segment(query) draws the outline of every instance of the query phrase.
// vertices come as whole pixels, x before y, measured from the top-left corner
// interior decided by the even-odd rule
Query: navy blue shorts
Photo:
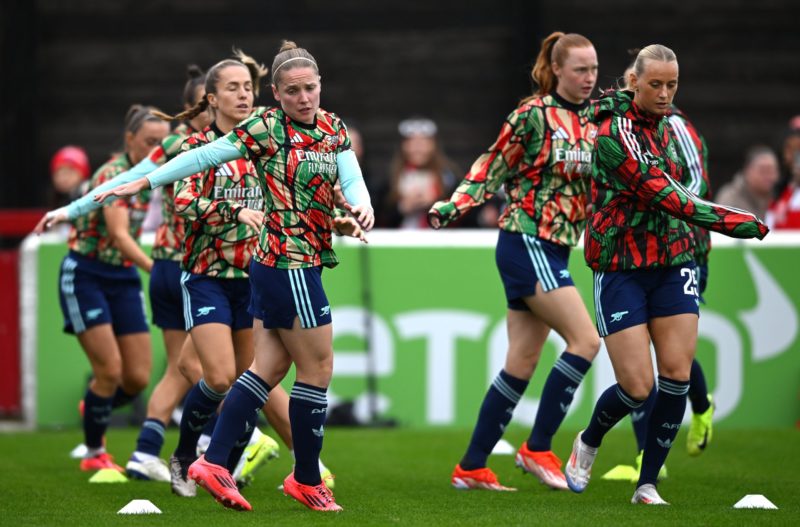
[[[330,306],[321,282],[322,266],[308,268],[287,270],[270,267],[252,260],[250,266],[250,279],[252,287],[252,295],[250,311],[254,317],[263,321],[264,327],[268,329],[277,328],[292,329],[295,318],[299,318],[302,328],[311,328],[330,324],[332,320]]]
[[[567,286],[575,286],[567,267],[571,248],[547,241],[534,236],[500,230],[496,250],[496,262],[504,287],[509,309],[527,311],[528,307],[522,299],[535,294],[536,284],[540,282],[544,292]]]
[[[176,261],[156,259],[153,264],[150,276],[149,291],[153,324],[162,329],[186,330],[186,324],[183,312],[183,297],[180,283],[181,277],[180,263]]]
[[[224,279],[182,271],[180,282],[183,294],[183,308],[187,331],[196,326],[211,323],[219,323],[227,325],[233,330],[252,328],[253,319],[248,310],[250,299],[250,284],[248,278],[230,279]]]
[[[596,322],[601,337],[641,324],[647,323],[652,318],[663,317],[686,313],[699,314],[699,301],[695,265],[693,261],[685,264],[671,267],[610,272],[594,272],[594,295]]]
[[[115,335],[119,336],[136,333],[149,332],[140,277],[136,268],[107,264],[72,251],[62,261],[59,278],[59,299],[64,319],[64,333],[79,334],[94,326],[107,323],[111,324]]]

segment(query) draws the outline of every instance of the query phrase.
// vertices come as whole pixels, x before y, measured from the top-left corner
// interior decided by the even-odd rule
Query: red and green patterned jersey
[[[183,257],[183,241],[185,236],[184,219],[176,213],[174,205],[174,185],[170,184],[163,187],[163,197],[161,201],[162,223],[158,228],[155,235],[155,239],[151,255],[153,259],[181,261]],[[171,134],[164,138],[159,146],[152,150],[148,156],[149,160],[158,166],[165,164],[182,152],[181,146],[187,137],[196,132],[188,123],[180,123]]]
[[[273,108],[235,127],[227,137],[247,159],[254,161],[259,175],[264,200],[265,216],[255,255],[256,262],[282,269],[295,269],[322,265],[332,267],[339,263],[331,246],[331,233],[334,210],[334,186],[338,180],[337,153],[350,149],[350,140],[343,122],[339,117],[322,109],[318,110],[313,124],[300,123],[291,119],[279,108]]]
[[[668,119],[671,132],[679,147],[679,157],[684,168],[684,174],[683,185],[691,192],[705,200],[711,200],[710,182],[708,172],[708,151],[706,141],[684,114],[674,105]],[[695,238],[694,254],[696,263],[700,265],[708,265],[708,254],[711,248],[710,232],[705,228],[695,225],[691,225]]]
[[[98,260],[108,264],[128,267],[133,265],[132,261],[124,259],[120,251],[116,248],[108,234],[108,230],[103,213],[103,208],[99,208],[74,220],[68,242],[69,248],[78,253]],[[149,206],[151,190],[147,189],[138,194],[127,199],[118,199],[103,207],[118,207],[127,209],[129,213],[129,234],[137,241],[141,233],[141,228]],[[132,164],[127,155],[119,154],[114,156],[97,170],[90,180],[88,191],[110,180],[131,168]]]
[[[643,112],[633,103],[632,92],[614,91],[603,95],[596,105],[597,138],[595,146],[595,160],[591,184],[592,213],[587,226],[584,254],[588,265],[595,270],[612,271],[671,266],[678,265],[693,260],[694,236],[688,222],[734,237],[745,238],[763,238],[769,230],[755,216],[742,210],[725,207],[700,198],[688,190],[681,182],[684,177],[675,138],[671,133],[667,117],[657,118]]]
[[[239,210],[244,207],[259,211],[263,210],[263,196],[254,164],[246,159],[237,159],[178,182],[174,201],[176,213],[186,219],[186,229],[182,267],[185,271],[226,279],[247,277],[250,260],[258,240],[258,231],[236,220]],[[223,133],[212,123],[209,127],[190,136],[185,142],[183,148],[187,150],[200,147],[222,137]]]
[[[592,157],[596,126],[591,120],[591,108],[589,104],[575,105],[554,94],[525,101],[508,116],[495,143],[473,163],[470,171],[447,202],[439,202],[434,207],[445,225],[488,199],[504,185],[507,205],[499,221],[500,227],[506,231],[530,234],[561,245],[572,246],[577,244],[585,224],[587,187],[592,164]]]

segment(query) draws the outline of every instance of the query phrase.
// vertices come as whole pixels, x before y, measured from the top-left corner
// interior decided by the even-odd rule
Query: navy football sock
[[[696,414],[701,414],[706,412],[710,406],[708,398],[708,391],[704,373],[698,361],[694,360],[692,364],[690,376],[690,383],[688,395],[691,402],[692,412]]]
[[[139,394],[130,394],[124,391],[122,387],[118,387],[113,397],[112,408],[115,409],[128,404]]]
[[[232,472],[255,427],[257,418],[258,412],[266,403],[271,387],[252,371],[248,370],[241,375],[234,384],[226,398],[205,457],[210,463],[225,466]],[[238,451],[232,466],[228,462],[234,457],[232,451]]]
[[[319,455],[322,448],[327,407],[327,389],[299,382],[295,382],[290,395],[289,411],[296,463],[294,470],[295,479],[301,484],[314,486],[321,483],[319,467]]]
[[[485,467],[489,455],[496,444],[502,436],[513,415],[514,410],[528,385],[528,381],[514,377],[502,370],[501,370],[488,390],[481,407],[476,425],[467,450],[459,464],[463,470],[473,470]]]
[[[564,351],[556,362],[549,374],[543,389],[533,428],[527,442],[527,447],[533,451],[551,451],[551,441],[564,419],[573,399],[576,390],[591,366],[591,362],[577,355]]]
[[[202,378],[190,391],[186,398],[181,421],[179,441],[174,456],[184,458],[196,458],[196,448],[198,439],[206,423],[216,414],[218,405],[225,397],[226,393],[218,393],[206,385]]]
[[[600,446],[604,435],[632,410],[638,409],[644,401],[634,399],[624,391],[619,384],[614,384],[602,393],[597,402],[589,424],[582,434],[582,440],[586,445],[596,448]]]
[[[102,397],[87,389],[84,399],[84,409],[83,426],[86,446],[91,449],[95,449],[103,447],[103,436],[107,428],[112,410],[112,405],[113,397]]]
[[[689,389],[689,381],[676,381],[659,375],[658,382],[658,394],[649,421],[646,444],[643,457],[642,468],[637,486],[645,484],[656,484],[658,474],[665,461],[681,425],[686,405],[686,395]]]
[[[649,419],[657,394],[657,388],[654,386],[649,396],[639,408],[630,412],[631,420],[636,438],[637,444],[637,451],[642,451],[645,447]]]
[[[164,423],[157,419],[151,418],[147,418],[142,425],[137,441],[136,451],[155,456],[159,456],[164,443],[165,427]]]
[[[212,436],[217,422],[218,422],[219,412],[216,412],[208,421],[205,425],[201,433],[208,436]]]

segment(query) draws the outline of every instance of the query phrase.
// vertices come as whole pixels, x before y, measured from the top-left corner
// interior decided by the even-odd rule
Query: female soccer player
[[[146,387],[149,380],[152,359],[149,329],[145,319],[142,290],[137,268],[150,272],[153,262],[141,249],[137,242],[149,201],[149,191],[145,190],[128,199],[121,200],[76,220],[68,241],[70,252],[62,262],[59,280],[60,303],[65,319],[64,332],[75,333],[91,364],[93,376],[83,400],[83,426],[87,453],[80,463],[80,469],[86,471],[110,468],[122,471],[105,450],[103,438],[113,408],[128,402]],[[169,133],[168,125],[155,116],[151,107],[133,105],[125,117],[125,151],[115,155],[95,172],[90,182],[90,189],[108,181],[140,161]]]
[[[683,112],[673,105],[669,117],[669,130],[677,144],[676,149],[682,169],[684,186],[703,200],[711,200],[710,182],[708,177],[707,160],[708,151],[705,140]],[[703,452],[712,439],[714,406],[712,397],[708,392],[707,384],[703,370],[696,358],[691,364],[689,389],[687,394],[692,408],[692,416],[686,442],[687,453],[692,456],[698,456]],[[656,398],[657,390],[654,386],[650,394],[640,407],[631,411],[631,420],[636,439],[638,455],[635,460],[635,472],[634,481],[638,481],[638,476],[641,470],[650,414]],[[703,294],[707,286],[708,274],[708,256],[711,247],[709,230],[690,223],[694,236],[694,250],[699,301],[704,303]],[[628,479],[629,474],[623,472],[616,476],[605,475],[603,479]],[[667,471],[665,463],[658,472],[658,480],[667,478]],[[623,75],[626,79],[631,68]]]
[[[251,309],[254,316],[255,362],[235,383],[227,396],[208,451],[189,469],[189,475],[226,506],[250,510],[250,504],[240,495],[226,467],[232,449],[244,430],[253,426],[257,409],[264,405],[273,386],[277,385],[294,362],[297,374],[289,407],[296,462],[294,470],[284,481],[284,492],[312,509],[331,511],[342,510],[320,478],[318,461],[322,443],[327,405],[326,394],[332,371],[332,339],[330,307],[321,284],[322,267],[334,267],[338,262],[330,244],[332,230],[364,239],[360,225],[369,230],[375,220],[368,194],[350,146],[346,128],[337,116],[319,108],[321,85],[318,66],[312,55],[292,42],[284,42],[272,65],[272,93],[280,105],[242,123],[216,141],[183,154],[145,178],[98,195],[100,201],[113,194],[122,196],[171,182],[218,165],[243,158],[252,159],[258,174],[265,213],[256,251],[250,265]],[[339,179],[350,211],[360,223],[334,217],[333,186]]]
[[[187,220],[180,286],[183,290],[184,316],[202,366],[202,377],[189,394],[185,403],[178,446],[170,460],[172,490],[180,496],[193,496],[196,491],[194,482],[187,479],[188,466],[197,459],[195,449],[200,433],[216,412],[220,395],[224,396],[232,383],[253,361],[252,327],[254,318],[248,312],[250,289],[247,271],[256,243],[263,212],[263,198],[253,162],[240,159],[195,175],[179,183],[174,202],[175,212]],[[205,89],[206,95],[200,104],[185,113],[190,116],[208,106],[215,118],[209,127],[191,136],[184,145],[184,149],[195,148],[221,137],[253,112],[253,104],[261,79],[268,71],[243,52],[237,52],[236,58],[222,61],[208,71]],[[277,445],[273,440],[252,428],[237,444],[226,465],[239,482],[249,482],[249,474]],[[293,447],[288,414],[289,399],[282,387],[277,386],[264,409],[266,416],[289,448]],[[253,450],[262,457],[246,466],[240,462],[251,432],[256,438]],[[328,470],[320,464],[320,472]]]
[[[136,448],[126,465],[126,471],[129,476],[138,479],[162,481],[170,481],[170,472],[160,455],[164,440],[165,428],[174,409],[192,386],[178,369],[178,359],[187,336],[180,285],[180,263],[183,254],[184,222],[175,212],[173,185],[164,187],[164,195],[161,201],[163,222],[158,228],[151,254],[153,263],[149,285],[149,294],[154,325],[161,327],[167,358],[167,365],[162,378],[153,390],[148,402],[147,415],[137,440]],[[181,153],[181,145],[188,136],[204,128],[210,121],[209,113],[205,111],[181,123],[154,149],[136,166],[149,172]],[[188,66],[187,71],[189,78],[184,87],[183,94],[184,108],[192,108],[204,95],[205,74],[198,66]]]
[[[551,451],[551,439],[563,419],[577,388],[599,349],[599,338],[586,308],[567,269],[570,248],[577,243],[586,220],[586,186],[592,163],[592,151],[596,129],[591,122],[588,101],[597,80],[598,64],[595,50],[590,41],[581,35],[556,32],[545,38],[531,74],[540,91],[523,101],[508,117],[496,142],[474,164],[449,201],[437,202],[428,213],[432,228],[441,228],[486,200],[505,184],[508,205],[501,217],[496,259],[507,297],[509,346],[505,366],[486,393],[468,449],[452,474],[451,484],[458,489],[514,490],[500,485],[494,473],[486,465],[488,456],[500,438],[537,365],[545,340],[553,327],[568,344],[547,379],[531,436],[517,451],[516,462],[524,470],[537,476],[545,484],[556,489],[567,489],[559,458]]]
[[[704,138],[683,112],[673,105],[668,119],[669,129],[675,141],[683,174],[682,184],[692,193],[705,200],[711,200],[711,194],[707,163],[708,149]],[[691,366],[688,396],[692,409],[692,417],[686,443],[687,452],[692,456],[700,455],[712,439],[712,424],[714,408],[702,367],[695,358]],[[694,259],[696,266],[699,300],[704,303],[703,297],[708,281],[708,257],[711,247],[709,230],[696,225],[690,225],[694,236]],[[639,410],[631,413],[639,454],[636,467],[641,468],[642,454],[646,440],[648,418],[656,397],[655,388]]]
[[[179,283],[183,293],[183,316],[202,366],[202,377],[191,390],[185,402],[178,445],[170,461],[172,490],[183,497],[195,495],[194,482],[187,480],[186,474],[190,464],[195,461],[197,441],[204,426],[216,414],[218,405],[237,376],[253,362],[252,318],[247,311],[250,295],[247,269],[263,214],[263,206],[253,163],[242,160],[217,166],[178,183],[174,199],[175,212],[187,221]],[[190,136],[183,149],[207,143],[221,136],[251,114],[258,82],[267,70],[242,53],[237,59],[224,60],[211,68],[207,75],[203,103],[177,117],[194,114],[208,106],[214,118],[209,127]],[[231,456],[232,470],[251,435],[247,435],[235,456]]]
[[[678,149],[679,161],[682,166],[683,184],[688,190],[705,200],[711,200],[710,181],[708,175],[708,150],[706,141],[686,115],[673,105],[668,118],[670,132],[677,143]],[[695,358],[692,362],[688,395],[693,413],[687,437],[687,450],[690,455],[696,456],[702,453],[712,438],[713,429],[712,424],[714,408],[702,367]],[[695,238],[694,251],[700,302],[704,302],[703,295],[707,285],[708,269],[708,255],[711,248],[710,235],[707,229],[690,224]],[[631,419],[637,443],[638,454],[635,461],[636,475],[633,481],[637,481],[641,468],[650,412],[654,403],[657,391],[655,387],[640,408],[631,411]],[[632,64],[623,74],[623,82],[627,83],[633,68]],[[667,476],[666,464],[658,472],[659,481]],[[640,49],[630,50],[634,59]],[[628,475],[623,472],[620,477],[627,480]],[[632,86],[625,86],[629,91],[633,91]]]
[[[657,476],[678,431],[683,416],[697,337],[698,305],[696,270],[692,248],[694,237],[688,222],[735,237],[763,239],[769,229],[753,215],[738,209],[730,209],[698,198],[680,183],[679,146],[669,130],[667,116],[678,85],[678,62],[671,49],[655,44],[640,50],[628,83],[634,89],[608,92],[599,102],[595,119],[598,124],[595,165],[591,185],[592,214],[587,225],[585,259],[594,272],[596,320],[600,334],[605,340],[618,383],[606,390],[597,401],[589,426],[576,437],[566,469],[567,484],[574,492],[582,492],[589,481],[592,465],[604,434],[629,412],[640,407],[653,388],[653,371],[649,348],[651,339],[655,348],[659,374],[657,395],[649,421],[641,472],[632,503],[666,504],[656,490]]]
[[[175,493],[182,496],[195,496],[195,484],[186,479],[186,469],[196,458],[194,449],[188,446],[200,435],[199,429],[206,433],[213,431],[214,415],[207,412],[199,417],[184,413],[193,418],[190,428],[183,427],[181,444],[185,444],[182,455],[171,460],[172,473],[158,457],[163,442],[164,424],[177,403],[194,384],[201,380],[203,372],[190,338],[180,351],[180,343],[176,342],[181,356],[168,366],[164,381],[169,381],[167,388],[183,388],[179,393],[173,390],[159,391],[158,386],[149,404],[148,419],[144,424],[137,445],[127,468],[130,475],[139,478],[171,481]],[[252,89],[257,92],[258,80],[267,72],[256,61],[239,50],[234,50],[235,58],[218,64],[205,82],[206,86],[199,85],[197,103],[174,118],[159,112],[157,116],[167,120],[184,120],[192,124],[205,117],[210,103],[218,118],[216,122],[227,130],[242,119],[241,100],[228,101],[226,96],[232,87],[218,78],[224,68],[236,66],[240,75],[245,71],[250,71]],[[94,198],[105,188],[146,175],[181,152],[182,137],[170,136],[144,160],[114,181],[100,187],[66,207],[47,213],[37,227],[37,233],[55,223],[89,212],[101,205]],[[198,219],[187,211],[198,196],[191,195],[185,198],[182,213],[196,220],[189,234],[192,239],[187,241],[193,249],[202,252],[202,243],[220,242],[213,250],[223,254],[235,255],[239,271],[246,278],[246,271],[255,241],[256,232],[233,230],[216,241],[215,228],[204,224],[204,219]],[[245,456],[237,449],[231,460],[237,482],[244,484],[249,482],[255,469],[267,458],[275,455],[278,447],[274,440],[255,429]],[[155,321],[162,319],[173,326],[184,320],[184,305],[181,290],[181,271],[177,269],[177,276],[166,276],[152,281],[167,289],[177,287],[180,305],[167,305],[174,300],[172,290],[161,295],[153,293]],[[281,386],[277,386],[264,410],[266,417],[289,449],[294,451],[289,419],[289,398]],[[164,215],[180,234],[180,239],[169,237],[170,231],[162,238],[162,231],[158,232],[156,249],[160,240],[172,244],[179,258],[183,258],[184,234],[183,220],[175,212],[173,186],[169,185],[164,203],[168,208]],[[251,187],[233,191],[229,199],[241,201],[244,196],[261,192],[254,184],[252,165],[248,165],[246,183]],[[245,341],[237,350],[244,353],[239,362],[246,367],[252,362],[251,347],[247,342],[252,321],[245,323],[246,330],[237,331]],[[334,483],[330,470],[320,460],[319,469],[326,485],[332,488]],[[227,239],[238,234],[246,235],[238,246]],[[210,193],[214,183],[202,178],[200,185]],[[246,293],[238,302],[249,302],[249,285],[245,284]],[[252,113],[253,93],[247,97],[249,108],[245,116]],[[250,206],[260,207],[259,200],[246,200]],[[201,139],[215,132],[218,128],[206,130]],[[197,443],[198,451],[204,451],[208,444]],[[217,200],[214,205],[223,208],[229,205]],[[213,266],[208,272],[212,275],[220,270]],[[249,321],[250,315],[245,312],[239,314]],[[209,368],[217,369],[220,364],[212,363]],[[200,421],[207,421],[205,428],[200,427]],[[222,182],[228,181],[222,169]],[[215,97],[205,97],[205,92],[212,93]],[[175,130],[186,131],[182,124]],[[222,108],[217,102],[229,102]],[[225,350],[216,350],[225,357]],[[260,108],[256,112],[261,113],[266,109]],[[195,264],[188,262],[189,269]],[[228,357],[233,361],[233,353]]]

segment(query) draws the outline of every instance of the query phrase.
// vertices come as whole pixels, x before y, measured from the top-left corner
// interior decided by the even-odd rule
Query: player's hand
[[[106,199],[110,197],[126,197],[135,195],[146,189],[150,188],[149,180],[145,177],[144,177],[129,183],[124,184],[111,190],[98,193],[94,198],[94,202],[105,202]]]
[[[344,236],[350,236],[358,239],[365,243],[369,243],[366,238],[365,231],[356,219],[351,217],[345,217],[341,218],[334,218],[333,222],[333,226],[337,233]]]
[[[430,227],[436,230],[440,229],[442,227],[441,220],[439,213],[433,209],[430,209],[427,215],[427,221]]]
[[[247,225],[256,230],[260,230],[264,218],[264,214],[263,212],[243,207],[240,209],[236,218],[238,222]]]
[[[58,224],[68,221],[67,210],[66,206],[47,212],[39,221],[32,232],[38,235]]]
[[[432,228],[437,230],[448,225],[459,217],[459,212],[454,203],[449,201],[436,201],[427,212],[427,219],[428,223]]]
[[[440,207],[444,206],[447,202],[443,201],[437,201],[432,205],[427,214],[427,221],[430,227],[437,230],[445,226],[442,216],[440,209]]]
[[[353,206],[345,202],[343,207],[354,216],[356,220],[365,231],[369,231],[373,228],[375,221],[374,211],[371,206],[365,204]]]

